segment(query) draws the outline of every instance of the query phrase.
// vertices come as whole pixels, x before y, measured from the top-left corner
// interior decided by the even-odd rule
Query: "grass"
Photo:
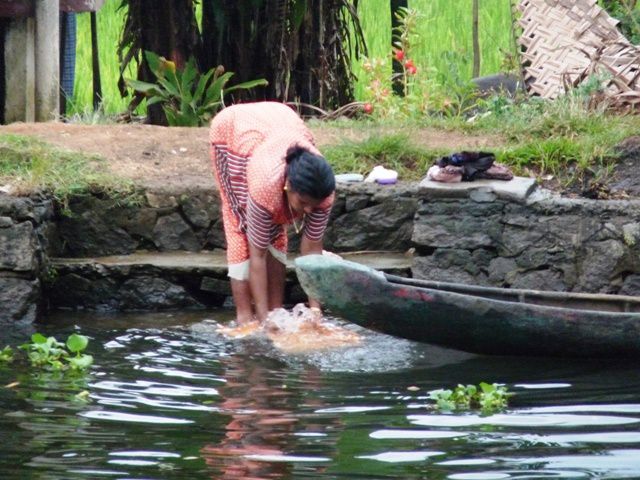
[[[417,41],[412,49],[411,55],[420,71],[429,71],[433,76],[438,72],[448,72],[451,68],[451,58],[454,57],[464,78],[470,79],[472,71],[472,2],[456,2],[449,0],[412,0],[409,6],[421,14],[416,31]],[[479,6],[479,39],[481,50],[481,76],[500,72],[504,70],[505,57],[513,53],[514,49],[511,31],[511,13],[509,0],[482,0]],[[368,0],[359,4],[360,17],[368,49],[368,58],[391,58],[391,15],[388,0]],[[362,100],[365,95],[364,73],[361,60],[354,65],[354,71],[360,80],[356,85],[356,98]]]
[[[433,72],[447,72],[450,67],[451,55],[444,54],[451,51],[459,63],[462,74],[471,78],[471,2],[464,2],[465,8],[450,0],[413,0],[410,6],[423,14],[417,28],[418,42],[413,53],[414,59],[419,68]],[[102,110],[106,116],[113,116],[125,111],[130,99],[121,97],[117,87],[119,72],[117,48],[124,23],[125,12],[117,9],[121,0],[107,0],[97,15],[97,22],[99,45],[98,49],[103,95]],[[505,52],[511,51],[510,17],[509,0],[483,0],[480,4],[480,40],[482,51],[481,74],[495,73],[501,70]],[[87,12],[77,15],[77,46],[76,75],[73,98],[69,103],[69,115],[74,116],[77,121],[94,120],[92,102],[92,78],[90,16]],[[359,11],[369,50],[369,56],[378,58],[389,57],[391,50],[391,16],[388,0],[368,0],[359,4]],[[354,70],[360,79],[356,85],[357,100],[363,100],[365,86],[361,60],[354,65]],[[125,75],[135,79],[136,73],[130,69]]]
[[[518,175],[553,178],[563,187],[579,186],[589,181],[604,182],[610,174],[617,157],[616,146],[624,139],[636,134],[640,129],[640,118],[636,115],[614,115],[603,110],[586,108],[586,97],[579,91],[552,102],[534,100],[510,105],[502,111],[492,112],[471,123],[461,119],[430,119],[421,126],[445,127],[478,135],[485,134],[498,136],[503,141],[483,148],[494,152],[498,161],[507,165]],[[373,136],[361,142],[345,142],[322,150],[338,173],[353,172],[366,174],[378,163],[397,170],[403,180],[418,180],[423,178],[428,168],[438,157],[461,149],[453,145],[446,151],[422,147],[411,140],[414,136],[393,134]],[[379,124],[370,120],[368,128],[385,127],[400,131],[402,124],[386,120]],[[416,122],[405,125],[407,131],[416,128]]]
[[[5,184],[9,183],[16,194],[24,194],[36,191],[44,191],[52,193],[63,205],[70,196],[92,191],[107,192],[111,197],[128,202],[134,201],[135,197],[132,184],[107,172],[101,163],[105,161],[98,157],[57,149],[46,143],[27,136],[2,134],[0,138],[0,183]]]
[[[99,43],[98,48],[102,93],[102,112],[108,116],[120,114],[126,110],[130,97],[122,98],[117,87],[119,75],[119,63],[117,55],[117,48],[124,25],[125,11],[117,9],[121,0],[106,0],[103,6],[96,16]],[[82,13],[77,15],[77,33],[76,66],[73,98],[68,104],[68,114],[78,121],[88,120],[94,124],[96,120],[92,106],[93,84],[90,18],[90,13]],[[130,68],[126,75],[133,78],[137,75]]]
[[[444,151],[422,148],[412,143],[407,135],[394,134],[392,135],[373,136],[363,141],[357,142],[345,142],[335,146],[331,146],[323,148],[323,154],[332,165],[336,173],[359,173],[366,175],[375,165],[382,165],[397,171],[401,179],[414,180],[421,178],[435,159],[444,154]]]

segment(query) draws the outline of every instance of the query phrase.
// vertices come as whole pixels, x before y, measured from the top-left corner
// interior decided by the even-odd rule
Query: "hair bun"
[[[295,159],[299,157],[304,153],[308,152],[308,150],[304,148],[299,145],[296,145],[291,147],[287,150],[285,158],[287,165],[289,164]]]

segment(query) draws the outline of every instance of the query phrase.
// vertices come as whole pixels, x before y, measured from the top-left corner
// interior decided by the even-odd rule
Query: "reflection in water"
[[[182,317],[177,314],[120,318],[76,317],[49,329],[60,339],[75,330],[88,335],[95,363],[89,373],[73,376],[35,371],[21,364],[0,368],[0,386],[12,384],[12,388],[0,388],[0,478],[11,480],[24,478],[66,480],[106,478],[171,480],[220,478],[239,479],[357,478],[376,479],[459,479],[640,478],[640,365],[636,362],[483,357],[417,344],[357,329],[363,340],[357,347],[292,355],[281,352],[267,339],[229,340],[206,328],[202,313]],[[476,412],[446,413],[434,411],[428,398],[429,390],[482,381],[505,383],[515,394],[508,410],[489,416]],[[90,393],[86,402],[75,396],[85,390]]]
[[[292,478],[293,465],[304,464],[305,470],[320,473],[324,470],[323,464],[330,458],[295,455],[295,436],[303,437],[307,434],[322,434],[323,426],[301,421],[300,407],[303,403],[305,408],[318,407],[317,399],[307,394],[319,388],[320,376],[317,370],[310,368],[297,372],[294,379],[283,375],[274,376],[273,372],[278,368],[274,362],[248,360],[237,357],[229,357],[224,360],[226,384],[219,390],[222,397],[220,405],[221,412],[230,418],[226,425],[224,437],[219,443],[205,445],[201,451],[206,462],[212,469],[212,478],[231,479],[257,479]],[[291,381],[300,382],[303,377],[305,390],[293,389],[287,383]]]

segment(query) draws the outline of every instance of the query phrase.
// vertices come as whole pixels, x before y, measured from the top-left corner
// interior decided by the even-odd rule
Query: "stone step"
[[[227,273],[225,253],[222,249],[199,253],[179,251],[163,252],[138,252],[128,255],[119,255],[90,258],[52,258],[49,280],[46,286],[50,307],[54,309],[78,309],[119,311],[204,308],[222,306],[231,292]],[[345,259],[367,265],[378,270],[405,276],[410,274],[412,257],[403,253],[385,251],[353,252],[341,254]],[[297,281],[291,259],[287,267],[286,302],[291,303],[303,301],[305,297]]]

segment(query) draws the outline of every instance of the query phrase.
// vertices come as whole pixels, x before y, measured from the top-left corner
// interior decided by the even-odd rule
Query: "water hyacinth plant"
[[[509,397],[513,395],[509,392],[505,386],[497,383],[489,384],[485,382],[481,382],[478,386],[472,385],[463,385],[459,384],[455,389],[438,389],[429,392],[429,398],[435,402],[435,408],[446,411],[465,410],[476,408],[480,409],[483,413],[487,414],[502,410],[507,406]]]
[[[49,370],[84,370],[90,367],[94,361],[91,355],[81,353],[88,347],[88,338],[82,335],[72,334],[68,337],[66,343],[61,343],[52,336],[46,337],[40,333],[36,333],[31,336],[31,342],[23,344],[19,348],[27,352],[28,359],[33,367],[43,368]]]
[[[6,346],[1,350],[0,351],[0,364],[2,364],[11,363],[14,359],[14,354],[13,350],[10,346]]]
[[[158,80],[156,84],[133,79],[126,79],[127,85],[137,91],[147,95],[147,106],[160,103],[170,126],[201,126],[206,125],[216,112],[223,107],[224,94],[241,89],[247,90],[259,86],[267,85],[267,81],[263,79],[254,80],[227,87],[226,85],[234,74],[233,72],[225,72],[223,67],[219,66],[203,74],[198,71],[194,58],[190,58],[182,70],[176,68],[175,63],[148,50],[145,55],[150,68]]]

